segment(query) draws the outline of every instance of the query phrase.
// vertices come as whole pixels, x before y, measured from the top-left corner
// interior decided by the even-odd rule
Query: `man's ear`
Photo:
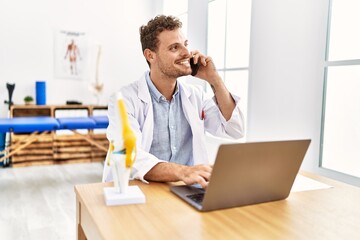
[[[145,49],[144,51],[144,55],[147,61],[151,63],[151,61],[152,63],[155,57],[155,53],[149,49]]]

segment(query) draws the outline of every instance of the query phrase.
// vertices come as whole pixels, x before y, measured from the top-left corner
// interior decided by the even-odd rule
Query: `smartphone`
[[[190,63],[192,71],[191,75],[194,76],[196,75],[200,66],[199,63],[195,64],[194,63],[194,58],[190,58]]]

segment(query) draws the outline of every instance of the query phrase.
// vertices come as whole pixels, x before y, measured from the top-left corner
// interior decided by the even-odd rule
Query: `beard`
[[[170,78],[176,78],[189,75],[191,74],[191,68],[186,68],[180,64],[173,65],[168,63],[164,63],[163,61],[159,61],[158,66],[159,69],[162,74]],[[175,66],[179,66],[178,68]]]

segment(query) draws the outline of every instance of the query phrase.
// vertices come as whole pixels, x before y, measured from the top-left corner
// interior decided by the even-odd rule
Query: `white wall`
[[[303,165],[303,169],[311,170],[316,172],[319,158],[320,135],[321,125],[323,73],[323,62],[325,57],[326,29],[327,20],[328,0],[286,0],[253,0],[252,13],[252,24],[250,62],[250,69],[248,119],[247,136],[249,141],[275,140],[288,139],[311,138],[312,142]]]
[[[95,61],[97,43],[102,45],[102,56],[100,68],[100,81],[104,83],[104,91],[100,100],[100,104],[106,104],[110,94],[123,85],[139,78],[147,66],[142,54],[139,36],[139,27],[155,15],[162,5],[162,0],[69,0],[55,1],[41,0],[16,0],[10,1],[0,0],[0,117],[6,116],[6,106],[3,102],[7,98],[6,82],[16,83],[13,100],[17,104],[23,104],[24,95],[31,95],[35,98],[35,80],[46,80],[47,90],[47,104],[65,104],[66,100],[78,100],[86,104],[96,103],[95,97],[88,89],[91,82],[95,82]],[[83,31],[88,35],[89,61],[89,73],[84,80],[59,79],[54,77],[54,33],[56,29],[75,31]]]

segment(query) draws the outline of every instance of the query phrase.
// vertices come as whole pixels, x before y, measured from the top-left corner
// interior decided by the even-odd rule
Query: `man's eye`
[[[172,51],[174,51],[178,49],[178,47],[176,46],[174,46],[169,49]]]

